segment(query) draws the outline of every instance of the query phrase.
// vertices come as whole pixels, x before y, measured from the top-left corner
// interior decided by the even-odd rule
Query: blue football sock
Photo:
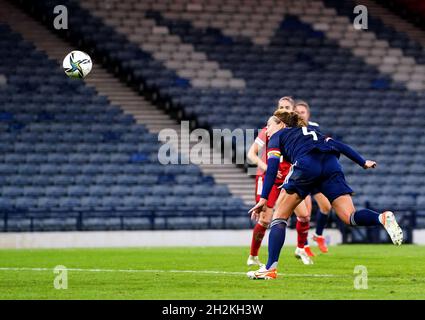
[[[328,221],[328,214],[325,214],[323,213],[319,210],[317,217],[316,226],[316,232],[315,230],[316,235],[320,236],[323,235],[323,231]]]
[[[273,268],[277,268],[277,265],[280,253],[285,240],[286,232],[287,220],[283,219],[274,219],[271,223],[270,228],[268,248],[268,261],[266,267],[268,269]]]
[[[350,224],[353,226],[373,226],[380,225],[381,223],[379,219],[380,214],[374,211],[367,209],[363,209],[355,212],[351,215],[350,220]]]

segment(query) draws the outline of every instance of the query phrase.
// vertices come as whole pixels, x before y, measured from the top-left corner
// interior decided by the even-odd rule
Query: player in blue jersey
[[[305,198],[305,203],[309,212],[311,217],[312,209],[312,201],[311,197],[313,197],[317,204],[319,209],[317,214],[316,221],[316,227],[315,232],[313,236],[313,240],[317,243],[319,250],[323,253],[328,253],[328,248],[326,244],[326,241],[323,235],[323,231],[328,221],[328,217],[330,213],[332,208],[331,204],[327,198],[321,193],[316,189],[310,195]],[[300,100],[295,103],[295,107],[294,111],[307,123],[307,127],[311,130],[320,131],[319,124],[315,122],[310,121],[311,112],[309,104],[304,101]],[[307,241],[305,247],[306,251],[310,256],[314,256],[313,252],[310,249]]]
[[[345,223],[352,226],[370,226],[383,225],[394,244],[401,245],[403,238],[403,233],[391,211],[386,211],[381,214],[368,209],[356,210],[352,201],[351,195],[353,191],[347,184],[338,159],[341,153],[365,169],[376,168],[376,161],[366,160],[348,145],[330,138],[325,137],[321,133],[309,130],[305,123],[297,113],[276,111],[268,120],[267,129],[271,137],[269,142],[268,157],[268,165],[263,186],[261,199],[249,212],[260,212],[266,204],[269,193],[273,185],[281,156],[292,164],[291,169],[285,180],[283,187],[286,191],[286,195],[279,204],[274,214],[270,227],[267,265],[262,267],[258,270],[246,273],[250,279],[273,279],[277,277],[277,268],[280,252],[285,240],[287,221],[298,204],[316,188],[327,197],[339,218]]]
[[[290,163],[281,159],[280,165],[275,183],[269,196],[266,211],[261,212],[259,217],[251,217],[257,221],[253,231],[250,254],[247,261],[247,266],[262,265],[259,259],[258,254],[264,236],[273,216],[273,209],[276,203],[282,199],[281,190],[280,186],[282,185],[286,176],[289,172],[291,165]],[[256,195],[255,202],[259,201],[261,197],[263,176],[267,166],[267,148],[268,142],[267,127],[264,127],[260,132],[254,143],[250,148],[247,155],[250,160],[258,165],[256,180]],[[297,247],[295,251],[295,256],[301,260],[305,264],[313,264],[313,261],[305,250],[305,244],[307,239],[311,212],[307,208],[303,202],[296,210],[297,220],[296,228],[297,232]],[[293,111],[295,104],[294,100],[290,96],[285,96],[278,100],[277,110]],[[261,157],[257,156],[261,151]]]

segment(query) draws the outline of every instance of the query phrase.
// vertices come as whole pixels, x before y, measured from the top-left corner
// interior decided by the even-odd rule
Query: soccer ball
[[[63,61],[63,65],[64,71],[68,77],[75,78],[83,78],[87,76],[90,72],[92,68],[92,61],[89,55],[84,52],[80,51],[72,51],[65,57]]]

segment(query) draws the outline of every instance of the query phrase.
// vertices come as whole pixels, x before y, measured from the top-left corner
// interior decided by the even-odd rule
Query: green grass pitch
[[[388,245],[342,245],[330,247],[329,254],[317,255],[312,266],[305,266],[293,257],[294,247],[285,247],[281,255],[278,279],[269,281],[249,280],[245,274],[249,270],[246,264],[248,249],[243,247],[142,248],[102,249],[0,250],[0,299],[190,299],[335,299],[425,299],[425,246],[406,245],[399,247]],[[62,265],[68,268],[68,289],[56,290],[53,284],[56,276],[53,272],[53,268],[58,265]],[[368,289],[355,290],[354,285],[354,268],[358,265],[366,266],[368,273]],[[262,248],[261,259],[266,260],[266,248]]]

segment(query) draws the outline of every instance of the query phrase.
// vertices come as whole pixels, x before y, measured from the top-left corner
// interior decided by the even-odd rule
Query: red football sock
[[[307,241],[308,233],[310,226],[309,222],[300,222],[298,219],[296,223],[297,237],[297,244],[299,248],[304,248],[305,245]]]
[[[250,255],[253,256],[258,256],[258,252],[259,250],[267,228],[258,223],[254,226],[253,232]]]

